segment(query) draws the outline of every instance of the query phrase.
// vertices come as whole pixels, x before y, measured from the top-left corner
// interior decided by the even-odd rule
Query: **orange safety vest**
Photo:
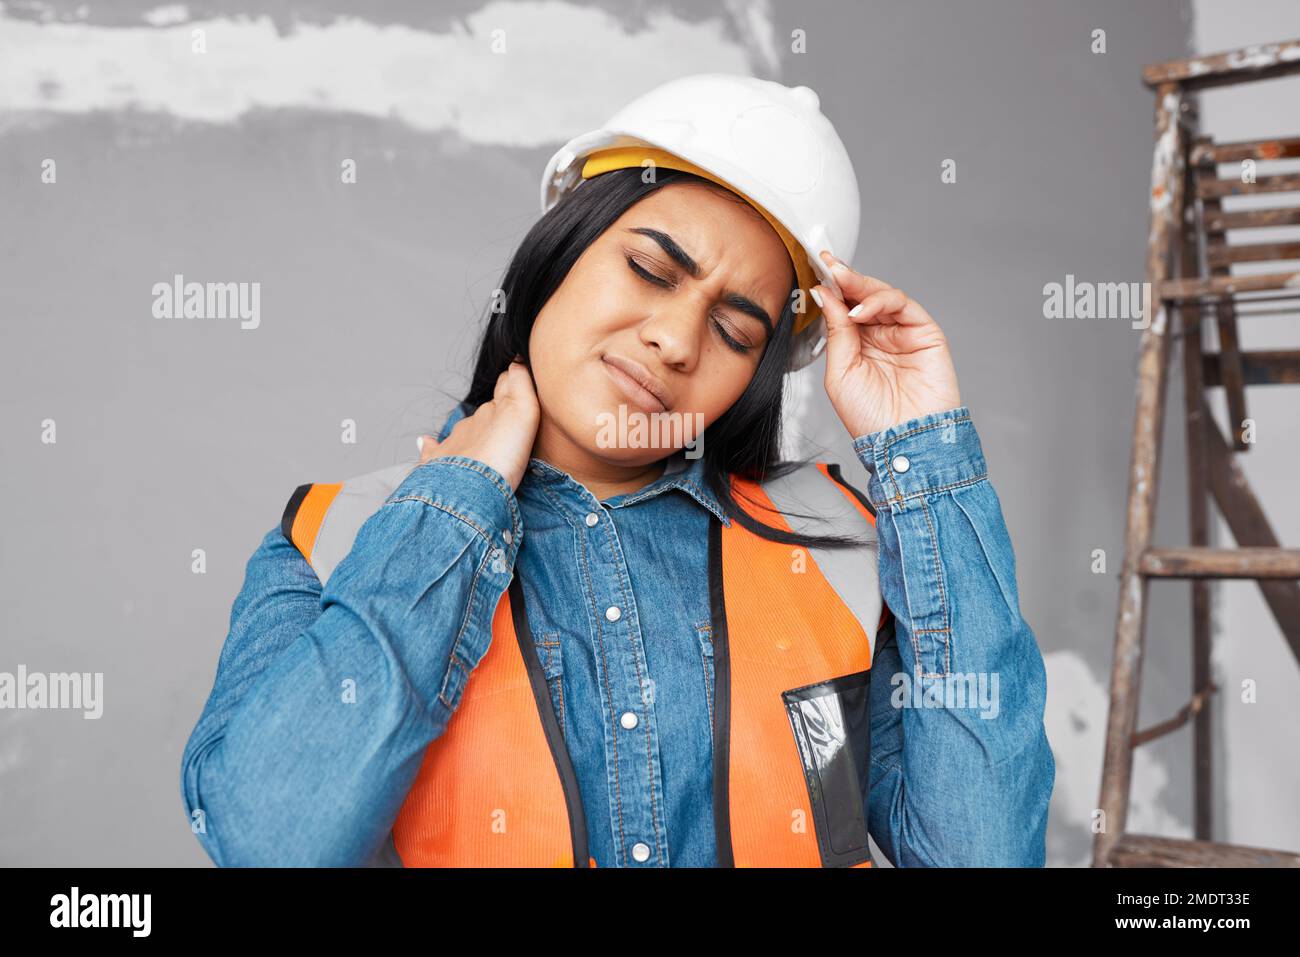
[[[869,678],[876,638],[888,615],[878,588],[874,511],[831,463],[817,463],[761,485],[732,476],[732,494],[751,514],[768,525],[808,533],[855,533],[865,544],[853,549],[807,549],[763,539],[736,522],[710,521],[708,564],[714,650],[713,805],[720,867],[872,866],[866,819],[870,764]],[[490,647],[471,674],[444,733],[432,742],[392,828],[392,843],[405,866],[596,866],[588,851],[583,802],[529,625],[521,583],[517,574],[495,608]],[[340,483],[300,485],[287,506],[281,527],[324,581],[347,553],[361,525],[418,464],[407,463]]]

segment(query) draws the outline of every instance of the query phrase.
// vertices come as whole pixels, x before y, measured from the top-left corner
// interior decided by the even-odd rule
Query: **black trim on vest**
[[[529,678],[535,701],[553,759],[560,777],[569,816],[569,826],[573,848],[575,867],[589,868],[588,837],[582,800],[577,778],[555,712],[545,674],[538,656],[528,619],[521,579],[516,573],[509,586],[509,597],[516,636]]]
[[[300,486],[295,490],[285,508],[280,525],[282,535],[288,542],[293,543],[292,534],[292,527],[298,511],[303,501],[314,485],[309,483]]]
[[[714,668],[715,694],[713,741],[713,803],[718,867],[735,867],[729,812],[729,735],[731,698],[730,687],[729,646],[723,578],[722,547],[722,527],[719,519],[714,515],[710,521],[708,544],[708,570]]]
[[[827,470],[831,477],[839,484],[847,490],[875,517],[877,513],[867,496],[845,479],[842,474],[838,463],[828,463]]]
[[[896,644],[896,637],[895,618],[890,611],[885,622],[880,628],[877,633],[876,652],[887,646],[892,642]]]

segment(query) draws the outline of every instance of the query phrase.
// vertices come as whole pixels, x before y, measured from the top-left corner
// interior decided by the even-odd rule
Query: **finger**
[[[912,308],[912,300],[900,290],[891,287],[872,294],[847,313],[850,320],[856,323],[896,324],[903,325],[917,325],[927,320],[918,311]]]
[[[513,397],[518,398],[535,394],[535,389],[530,371],[525,363],[521,359],[517,359],[506,369],[509,376],[509,394]]]
[[[499,399],[503,397],[508,390],[509,376],[509,367],[500,373],[496,381],[494,388],[493,399]]]
[[[830,268],[836,283],[840,288],[846,302],[859,302],[872,293],[883,289],[892,288],[890,284],[875,277],[865,275],[857,272],[824,249],[821,254],[822,261]]]
[[[819,284],[812,288],[820,302],[822,313],[825,319],[827,342],[826,346],[827,360],[826,374],[830,378],[848,368],[860,351],[860,338],[856,322],[848,316],[848,310],[843,301],[824,286]]]
[[[435,456],[440,443],[435,437],[427,435],[421,435],[417,437],[417,446],[420,452],[421,462],[426,461]]]

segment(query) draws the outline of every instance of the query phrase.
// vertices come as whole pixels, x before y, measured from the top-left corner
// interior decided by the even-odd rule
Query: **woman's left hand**
[[[823,285],[816,285],[827,327],[825,388],[837,414],[854,439],[929,413],[950,410],[962,404],[946,337],[932,317],[914,300],[884,281],[857,273],[824,250],[821,254],[847,299],[847,304]]]

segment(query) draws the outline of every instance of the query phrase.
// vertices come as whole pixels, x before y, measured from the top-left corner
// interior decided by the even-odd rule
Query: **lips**
[[[602,358],[607,373],[629,400],[646,412],[664,412],[672,406],[673,398],[667,386],[639,362],[607,352]]]

